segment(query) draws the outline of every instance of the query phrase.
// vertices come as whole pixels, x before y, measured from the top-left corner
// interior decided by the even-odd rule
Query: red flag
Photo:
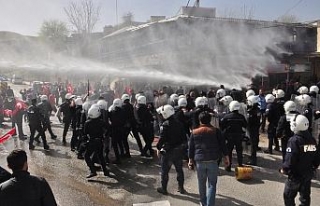
[[[71,94],[73,94],[74,90],[71,84],[69,83],[67,86],[67,92]]]
[[[4,135],[0,137],[0,144],[4,142],[14,135],[15,133],[16,135],[16,128],[15,127],[10,130]]]

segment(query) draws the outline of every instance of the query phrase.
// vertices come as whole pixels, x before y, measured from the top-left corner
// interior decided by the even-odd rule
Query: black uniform
[[[146,105],[142,104],[138,104],[136,109],[135,112],[135,116],[137,123],[138,130],[140,134],[141,134],[143,138],[145,143],[145,147],[143,149],[142,155],[147,156],[149,156],[150,155],[146,153],[149,151],[151,156],[152,156],[154,152],[152,148],[152,144],[154,136],[153,135],[153,117]]]
[[[125,135],[126,139],[129,135],[130,133],[131,130],[132,132],[133,136],[136,140],[140,151],[142,154],[142,145],[137,129],[137,123],[134,114],[134,110],[133,105],[130,104],[128,99],[126,102],[125,100],[122,106],[123,111],[124,110],[126,117],[125,131]],[[124,140],[127,141],[127,140],[128,139]]]
[[[285,115],[285,113],[284,106],[285,102],[284,98],[280,98],[275,100],[276,104],[278,113],[278,120],[276,124],[275,125],[275,131],[278,124],[278,122],[281,116]],[[276,151],[280,151],[279,140],[277,136],[275,134],[274,138],[275,148]]]
[[[44,149],[49,149],[49,147],[47,144],[46,137],[42,126],[42,122],[44,122],[44,117],[41,112],[39,108],[35,105],[31,105],[27,110],[27,113],[29,122],[30,134],[29,149],[34,149],[33,140],[34,142],[34,136],[36,131],[40,134],[43,143]]]
[[[284,201],[286,206],[294,206],[295,204],[294,200],[298,192],[300,193],[300,198],[301,205],[310,205],[311,182],[314,172],[319,166],[320,158],[319,149],[317,149],[315,140],[308,131],[302,131],[304,132],[299,132],[290,138],[287,146],[285,160],[283,164],[283,169],[284,173],[288,175],[288,179],[285,184],[284,195]]]
[[[279,143],[277,139],[276,138],[276,130],[280,116],[279,108],[276,103],[268,103],[267,106],[266,112],[266,116],[268,120],[269,123],[267,131],[268,133],[268,148],[267,152],[271,154],[272,154],[272,146],[274,142],[275,144],[276,149],[279,149]]]
[[[75,109],[76,108],[71,106],[71,101],[69,100],[65,100],[65,102],[61,105],[60,106],[60,112],[64,113],[63,114],[63,121],[64,125],[63,136],[63,143],[66,143],[66,136],[69,128],[74,117]]]
[[[231,167],[232,159],[232,152],[235,146],[236,148],[238,164],[240,166],[242,166],[243,161],[242,163],[243,158],[242,154],[243,150],[242,146],[242,142],[244,135],[243,128],[247,128],[247,122],[244,117],[244,116],[238,113],[238,111],[234,111],[225,115],[221,120],[220,125],[226,140],[227,140],[227,148],[228,148],[230,164],[227,169],[228,170],[230,171]]]
[[[86,149],[87,140],[88,140],[87,136],[85,135],[84,134],[84,125],[87,119],[87,115],[85,111],[83,110],[82,109],[79,122],[77,122],[77,126],[79,134],[79,140],[77,146],[78,153],[77,157],[78,159],[82,159],[84,158],[83,155]],[[77,114],[76,117],[77,119]]]
[[[11,179],[5,182],[0,185],[0,206],[24,206],[28,205],[37,206],[56,206],[57,204],[51,189],[47,181],[43,178],[30,175],[27,171],[17,171],[13,173],[13,174]]]
[[[167,191],[168,174],[173,163],[177,173],[177,178],[180,191],[183,191],[184,179],[184,175],[182,167],[183,159],[183,153],[184,145],[187,141],[186,137],[186,133],[184,132],[183,125],[177,120],[172,116],[165,120],[162,124],[160,128],[160,136],[159,141],[157,144],[157,149],[162,151],[161,159],[161,182],[162,190]]]
[[[175,108],[175,112],[174,116],[183,126],[184,130],[188,137],[190,137],[191,134],[190,129],[190,112],[183,111],[183,109],[178,107]]]
[[[50,134],[52,139],[55,139],[56,137],[56,136],[53,132],[51,127],[50,118],[52,112],[52,108],[50,103],[46,100],[38,104],[38,108],[39,107],[41,112],[44,117],[42,124],[43,124],[43,128],[44,132],[47,130],[48,130]],[[40,134],[38,134],[36,138],[37,139],[38,139]]]
[[[260,120],[261,116],[260,115],[260,110],[258,106],[258,104],[254,104],[253,106],[248,108],[248,115],[249,113],[248,122],[248,130],[250,138],[251,146],[251,159],[250,163],[254,165],[258,164],[257,163],[257,153],[259,141],[259,136]]]
[[[80,128],[81,120],[82,111],[82,107],[81,105],[77,105],[75,109],[75,113],[74,115],[72,124],[73,132],[70,144],[72,152],[73,151],[79,146],[80,136],[84,133],[82,133]],[[79,149],[78,147],[77,149]]]
[[[104,135],[107,128],[106,123],[102,120],[98,118],[94,119],[90,119],[85,122],[84,129],[84,133],[88,138],[89,140],[87,144],[85,155],[85,160],[91,172],[91,174],[96,174],[96,170],[94,166],[94,163],[91,158],[95,153],[98,158],[99,158],[103,171],[105,175],[109,175],[109,172],[106,167],[106,162],[103,153],[103,147]]]
[[[120,163],[120,156],[119,149],[120,147],[121,156],[123,156],[125,155],[122,141],[124,137],[122,137],[126,134],[124,132],[125,118],[125,114],[122,108],[118,107],[116,107],[110,112],[109,113],[109,117],[111,124],[111,129],[112,147],[113,147],[116,158],[116,163]],[[127,154],[130,154],[129,149],[129,145],[125,146],[125,151],[126,149]]]
[[[276,131],[276,136],[279,138],[281,138],[281,148],[283,160],[283,163],[285,159],[286,149],[288,142],[288,140],[295,134],[291,131],[290,126],[290,122],[291,118],[295,116],[299,112],[290,112],[287,114],[283,115],[280,117]]]

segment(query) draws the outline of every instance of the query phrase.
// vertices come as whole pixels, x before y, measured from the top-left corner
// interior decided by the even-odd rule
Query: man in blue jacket
[[[202,206],[214,206],[215,202],[216,188],[218,172],[218,160],[224,155],[224,162],[226,167],[230,165],[228,153],[226,145],[225,140],[219,129],[214,127],[210,125],[211,115],[207,112],[203,112],[199,114],[200,125],[197,129],[193,130],[189,142],[189,161],[188,165],[191,170],[194,166],[194,162],[196,162],[196,166],[198,179],[198,183],[200,198],[200,202]],[[206,182],[208,181],[209,186],[208,187],[208,194],[206,190],[207,187]]]

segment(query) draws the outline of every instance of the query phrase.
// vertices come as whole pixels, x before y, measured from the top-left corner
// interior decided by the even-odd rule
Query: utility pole
[[[116,23],[118,29],[118,0],[115,0],[115,4],[116,14]]]

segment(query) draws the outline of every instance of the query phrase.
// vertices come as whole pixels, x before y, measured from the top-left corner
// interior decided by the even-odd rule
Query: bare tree
[[[80,2],[71,2],[68,7],[65,7],[64,10],[71,24],[75,29],[77,33],[82,34],[88,34],[92,33],[93,30],[100,17],[100,15],[101,5],[94,5],[94,4],[93,0],[83,0]]]
[[[297,23],[299,20],[297,16],[290,14],[286,14],[288,15],[284,15],[278,18],[277,20],[278,22],[291,23]]]
[[[68,36],[69,32],[65,23],[58,20],[49,20],[43,22],[41,27],[40,29],[39,36],[52,47],[55,49],[63,49]]]
[[[244,4],[240,9],[241,10],[229,9],[225,9],[223,15],[222,13],[221,17],[226,18],[234,18],[247,19],[249,20],[254,18],[254,7],[248,7]]]

